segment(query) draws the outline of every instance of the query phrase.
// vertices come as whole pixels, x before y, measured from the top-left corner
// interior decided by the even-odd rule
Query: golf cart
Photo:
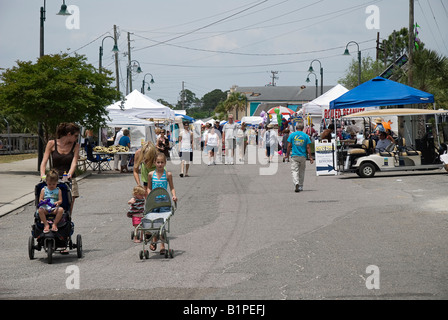
[[[340,149],[337,155],[339,172],[353,172],[364,178],[370,178],[374,176],[377,171],[385,172],[396,171],[432,170],[444,168],[448,171],[448,161],[444,160],[447,156],[447,143],[440,143],[440,138],[438,130],[437,119],[438,115],[448,116],[448,110],[411,109],[400,108],[398,109],[383,109],[360,112],[342,117],[348,119],[359,118],[363,118],[365,122],[371,124],[371,119],[381,117],[395,116],[398,120],[398,137],[383,150],[379,150],[375,148],[376,142],[365,134],[363,144],[348,146]],[[427,116],[434,116],[436,121],[435,126],[436,130],[438,146],[435,145],[432,127],[427,121]],[[419,138],[416,133],[422,130],[424,126],[424,133]],[[448,137],[445,137],[446,142]]]

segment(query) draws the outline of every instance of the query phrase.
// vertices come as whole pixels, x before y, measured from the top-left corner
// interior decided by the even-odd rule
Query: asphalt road
[[[127,204],[134,182],[131,174],[95,173],[79,182],[81,197],[76,200],[73,218],[75,225],[74,236],[82,234],[84,256],[79,260],[74,250],[68,255],[54,254],[53,264],[47,264],[46,253],[36,251],[34,261],[28,258],[27,245],[34,208],[30,205],[0,218],[0,299],[119,299],[270,300],[333,299],[351,300],[366,299],[429,299],[442,300],[448,298],[448,174],[441,172],[407,173],[403,175],[379,174],[371,179],[362,179],[354,175],[316,177],[314,165],[308,163],[304,191],[294,194],[289,163],[279,163],[274,175],[260,175],[260,168],[267,165],[193,165],[188,178],[179,178],[179,167],[169,162],[168,169],[174,173],[174,182],[179,200],[177,212],[172,220],[170,238],[176,256],[171,259],[152,253],[149,259],[140,260],[139,253],[143,245],[131,242],[131,220],[126,217]]]

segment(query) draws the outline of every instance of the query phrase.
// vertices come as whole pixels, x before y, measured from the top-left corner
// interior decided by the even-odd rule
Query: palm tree
[[[235,110],[236,114],[235,115],[235,119],[239,119],[238,115],[238,111],[243,111],[244,109],[247,116],[247,106],[246,108],[247,102],[247,98],[245,94],[237,92],[233,92],[224,102],[225,109],[228,113],[232,111],[233,110]]]

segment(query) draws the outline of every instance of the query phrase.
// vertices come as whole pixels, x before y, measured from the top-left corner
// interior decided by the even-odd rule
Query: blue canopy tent
[[[175,117],[182,117],[184,122],[185,121],[191,122],[190,123],[195,121],[195,119],[191,117],[186,115],[180,114],[175,113]]]
[[[330,109],[357,108],[376,106],[407,105],[411,104],[434,103],[434,97],[433,95],[397,82],[380,77],[377,77],[358,86],[330,102]]]
[[[379,77],[375,77],[340,96],[329,103],[330,110],[338,111],[340,109],[353,109],[357,108],[360,110],[355,110],[355,114],[364,108],[369,107],[408,105],[426,103],[434,103],[434,96],[431,94],[394,81]],[[336,168],[335,158],[333,155],[333,167]]]

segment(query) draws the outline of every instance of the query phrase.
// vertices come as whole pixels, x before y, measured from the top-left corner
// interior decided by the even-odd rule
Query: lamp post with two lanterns
[[[321,82],[320,87],[321,85],[321,96],[323,93],[323,70],[321,62],[317,59],[313,59],[315,60],[311,61],[310,66],[308,70],[309,73],[313,73],[314,71],[313,67],[312,66],[313,62],[319,62],[320,66],[320,70]]]
[[[145,94],[145,83],[146,85],[145,79],[147,75],[150,75],[151,77],[150,84],[156,83],[155,82],[153,76],[151,73],[146,73],[144,76],[142,83],[141,93],[144,94]],[[150,91],[151,89],[149,85],[148,86],[147,90]]]

